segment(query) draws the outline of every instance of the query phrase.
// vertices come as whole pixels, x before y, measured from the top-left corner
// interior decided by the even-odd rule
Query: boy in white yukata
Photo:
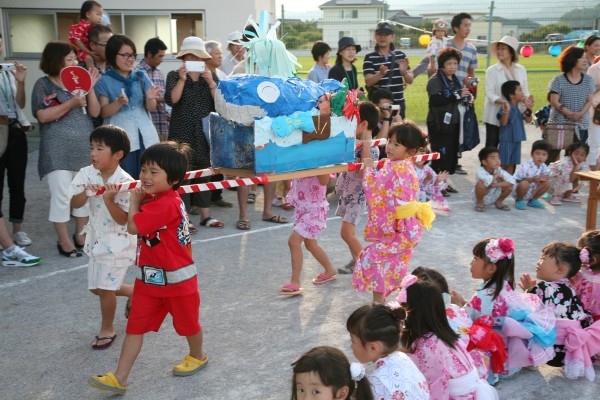
[[[111,346],[117,336],[113,324],[116,306],[116,296],[124,296],[131,298],[133,291],[133,285],[122,285],[128,268],[134,264],[137,238],[127,232],[127,222],[129,207],[129,192],[119,190],[117,184],[134,180],[118,165],[130,152],[130,143],[125,130],[114,125],[104,125],[95,129],[90,136],[90,156],[92,164],[81,169],[72,181],[68,194],[71,198],[71,207],[78,208],[90,201],[90,220],[82,232],[85,236],[84,252],[90,257],[88,268],[88,289],[99,297],[101,312],[101,329],[91,344],[94,350],[103,350]],[[95,195],[100,187],[105,187],[104,193]],[[126,306],[126,318],[129,312]]]
[[[475,211],[484,213],[486,205],[494,204],[497,209],[504,211],[510,211],[510,207],[502,203],[511,193],[516,182],[512,175],[500,168],[501,164],[499,150],[495,147],[488,146],[483,148],[478,155],[481,165],[477,170],[476,175],[476,182],[474,190],[475,207]]]
[[[516,181],[515,206],[518,210],[525,210],[527,206],[535,208],[544,209],[545,205],[539,201],[539,198],[547,192],[550,188],[549,177],[549,169],[545,162],[547,160],[549,152],[551,148],[548,142],[541,140],[537,140],[532,144],[531,159],[520,164],[517,168],[513,176]]]

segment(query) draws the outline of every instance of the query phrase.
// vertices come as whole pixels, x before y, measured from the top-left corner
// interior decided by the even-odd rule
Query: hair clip
[[[582,264],[584,264],[587,266],[589,265],[590,261],[589,251],[588,249],[584,247],[584,248],[580,250],[579,254],[579,258]]]
[[[350,371],[352,380],[357,381],[359,381],[363,379],[365,375],[365,368],[363,364],[356,362],[352,362],[350,365]]]
[[[400,291],[397,297],[397,302],[401,304],[407,302],[407,291],[406,293],[407,288],[413,284],[418,281],[418,277],[414,275],[410,274],[402,278]]]
[[[498,239],[492,239],[485,247],[485,253],[486,255],[492,263],[496,263],[501,260],[506,258],[511,259],[514,252],[514,242],[509,238],[500,238]]]

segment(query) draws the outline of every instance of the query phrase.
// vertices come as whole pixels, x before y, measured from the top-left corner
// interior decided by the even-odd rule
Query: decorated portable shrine
[[[355,131],[359,116],[357,95],[344,83],[329,79],[317,84],[309,80],[295,77],[297,62],[296,57],[287,51],[284,45],[276,36],[277,23],[268,28],[269,14],[263,11],[258,24],[250,19],[244,34],[248,41],[243,45],[248,48],[245,67],[256,74],[235,75],[221,80],[218,85],[215,96],[216,113],[211,114],[210,121],[211,162],[214,168],[229,169],[242,169],[254,174],[269,173],[277,174],[287,172],[311,169],[354,161]]]

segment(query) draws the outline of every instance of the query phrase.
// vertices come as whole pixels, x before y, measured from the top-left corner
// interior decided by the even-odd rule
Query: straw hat
[[[497,46],[500,43],[504,44],[510,47],[513,51],[515,55],[519,53],[516,52],[518,51],[519,43],[517,39],[513,37],[509,36],[504,36],[498,41],[492,43],[490,47],[491,52],[495,54]]]
[[[212,58],[205,48],[204,42],[199,37],[191,36],[184,39],[179,52],[176,56],[178,58],[182,58],[184,55],[189,54],[195,55],[196,57],[208,59]]]

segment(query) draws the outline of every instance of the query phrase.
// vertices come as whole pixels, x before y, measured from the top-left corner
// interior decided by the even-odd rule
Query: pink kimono
[[[600,320],[600,273],[595,273],[588,267],[581,269],[571,280],[574,288],[586,311],[587,311],[591,314],[594,321]]]
[[[497,391],[478,375],[473,361],[460,341],[456,341],[454,349],[448,346],[436,336],[431,333],[419,338],[413,345],[412,354],[408,355],[427,379],[432,399],[468,400],[483,399],[498,399]]]
[[[368,206],[368,220],[364,232],[366,241],[373,242],[363,249],[357,258],[353,276],[353,287],[360,292],[371,291],[380,292],[387,296],[399,287],[402,279],[406,274],[413,253],[413,249],[419,242],[424,227],[416,216],[404,219],[396,219],[396,207],[411,202],[416,201],[419,190],[418,180],[412,162],[405,160],[389,161],[378,171],[370,168],[365,169],[363,180],[365,194]]]

